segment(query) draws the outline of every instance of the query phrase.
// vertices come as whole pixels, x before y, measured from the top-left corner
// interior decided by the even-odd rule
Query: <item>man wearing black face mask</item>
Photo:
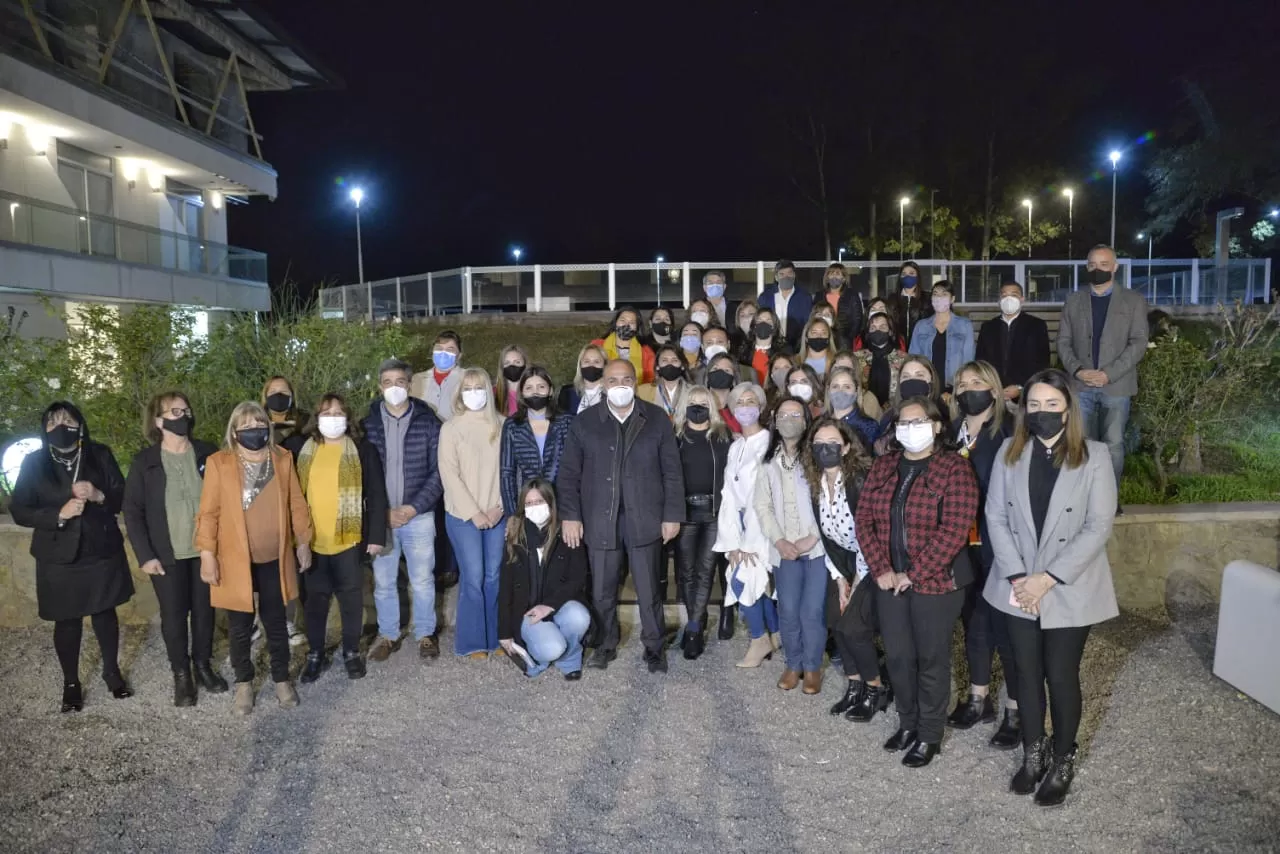
[[[1058,338],[1058,352],[1063,367],[1074,379],[1087,438],[1107,443],[1118,485],[1123,470],[1124,458],[1124,436],[1132,398],[1137,393],[1137,368],[1148,347],[1147,302],[1140,292],[1116,286],[1115,277],[1118,265],[1114,251],[1109,246],[1099,245],[1090,250],[1082,278],[1090,287],[1070,293],[1063,307]]]
[[[841,342],[852,342],[862,334],[864,313],[861,295],[851,280],[843,264],[839,263],[831,263],[827,269],[825,276],[825,292],[813,294],[815,305],[825,300],[832,308],[835,313],[836,335]]]

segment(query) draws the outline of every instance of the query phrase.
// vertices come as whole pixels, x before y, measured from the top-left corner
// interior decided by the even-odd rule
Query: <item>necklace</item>
[[[780,450],[778,457],[781,468],[785,471],[794,471],[798,465],[799,459],[799,454],[797,453],[788,460],[788,458],[785,447]]]

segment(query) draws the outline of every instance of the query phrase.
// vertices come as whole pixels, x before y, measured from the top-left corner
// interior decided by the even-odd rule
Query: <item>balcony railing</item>
[[[410,319],[434,315],[485,312],[551,312],[613,309],[620,305],[685,307],[702,293],[702,277],[713,269],[726,274],[726,297],[733,302],[758,295],[773,279],[773,261],[742,262],[684,262],[468,267],[323,289],[318,303],[325,316],[355,320]],[[1272,301],[1270,259],[1233,259],[1220,269],[1210,259],[1121,259],[1116,282],[1143,292],[1151,305],[1210,305],[1238,300],[1248,303]],[[996,305],[1001,283],[1012,280],[1023,284],[1028,302],[1057,305],[1083,284],[1084,260],[1003,260],[986,262],[918,261],[924,282],[949,279],[961,305]],[[897,288],[899,261],[868,262],[851,259],[844,262],[858,291],[867,297],[888,294]],[[827,261],[797,261],[797,287],[813,292],[821,289]]]
[[[207,241],[185,234],[89,213],[22,196],[0,191],[0,242],[7,242],[178,271],[267,284],[267,256],[262,253]]]

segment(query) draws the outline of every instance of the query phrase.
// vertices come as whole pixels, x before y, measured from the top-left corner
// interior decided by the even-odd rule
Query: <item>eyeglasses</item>
[[[174,419],[191,416],[192,412],[190,408],[184,408],[174,407],[166,411],[170,418]]]
[[[791,420],[802,420],[804,417],[803,413],[778,413],[776,416],[776,420],[780,421]]]
[[[917,419],[909,421],[898,421],[896,426],[905,427],[909,427],[932,424],[931,420],[927,418]]]

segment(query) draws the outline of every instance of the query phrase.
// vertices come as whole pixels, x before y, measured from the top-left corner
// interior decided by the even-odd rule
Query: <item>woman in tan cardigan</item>
[[[250,651],[254,620],[254,594],[258,593],[258,608],[267,640],[277,698],[282,707],[296,706],[299,700],[289,677],[289,649],[285,606],[298,596],[298,569],[304,572],[311,566],[311,527],[309,511],[302,494],[291,453],[272,444],[267,412],[257,403],[243,402],[234,409],[227,427],[223,450],[208,457],[194,542],[201,555],[201,578],[209,584],[212,606],[229,610],[230,654],[236,680],[233,712],[243,715],[251,714],[254,703],[252,684],[255,674]]]
[[[446,530],[458,560],[460,576],[455,643],[455,654],[481,659],[499,648],[497,603],[504,544],[503,509],[500,488],[500,439],[503,420],[496,410],[489,377],[482,368],[467,368],[452,398],[452,416],[442,425],[439,442],[439,470],[443,486],[446,515]]]

